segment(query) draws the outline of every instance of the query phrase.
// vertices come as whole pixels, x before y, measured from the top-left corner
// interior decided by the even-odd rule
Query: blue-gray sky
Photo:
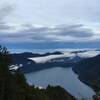
[[[92,46],[94,48],[99,48],[100,38],[100,8],[99,3],[100,5],[100,0],[11,0],[1,0],[0,3],[0,43],[12,48],[20,49],[33,47],[34,48],[38,47],[42,48],[41,46],[42,44],[44,49],[50,46],[50,48],[56,47],[63,48],[67,48],[74,47],[75,49],[75,45],[79,48],[83,46],[83,48],[88,48]],[[27,46],[23,46],[21,45],[26,45]]]

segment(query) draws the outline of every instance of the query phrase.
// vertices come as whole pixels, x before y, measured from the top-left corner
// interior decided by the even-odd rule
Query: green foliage
[[[7,48],[3,47],[0,46],[0,75],[2,73],[6,73],[6,71],[9,71],[8,67],[10,66],[11,62],[12,61],[10,56],[9,55],[9,51],[8,53]]]
[[[46,89],[46,92],[48,96],[51,100],[74,100],[76,99],[72,96],[67,92],[65,92],[67,91],[59,86],[54,87],[49,85]]]
[[[95,92],[96,93],[93,97],[94,100],[100,100],[100,85],[96,80],[92,80],[94,81],[91,81],[92,86]]]

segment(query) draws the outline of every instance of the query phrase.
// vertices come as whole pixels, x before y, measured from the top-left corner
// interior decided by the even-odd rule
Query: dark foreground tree
[[[94,80],[90,83],[92,83],[92,86],[95,92],[96,93],[93,97],[94,100],[100,100],[100,84],[96,81]]]
[[[7,48],[0,46],[0,73],[4,73],[3,74],[7,72],[8,70],[9,72],[9,67],[11,63],[11,61],[12,61],[8,51],[7,52]]]

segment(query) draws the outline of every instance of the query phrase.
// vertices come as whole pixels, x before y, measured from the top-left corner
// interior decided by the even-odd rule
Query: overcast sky
[[[41,43],[43,44],[45,48],[48,43],[51,44],[55,43],[55,47],[62,47],[57,45],[63,45],[63,47],[67,48],[68,47],[64,45],[71,45],[74,44],[72,43],[79,44],[81,48],[82,46],[81,44],[90,44],[97,45],[92,47],[99,47],[100,39],[100,0],[0,0],[0,42],[1,44],[10,45],[13,49],[13,46],[24,49],[20,47],[26,43],[26,44],[34,46],[38,45],[38,49],[40,45],[40,49],[41,47]],[[19,43],[21,45],[18,47]],[[88,49],[89,47],[89,45],[88,45]],[[86,46],[87,49],[87,45]]]

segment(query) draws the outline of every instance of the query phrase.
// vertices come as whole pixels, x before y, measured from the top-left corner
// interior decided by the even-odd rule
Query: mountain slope
[[[95,80],[99,85],[100,83],[100,55],[98,55],[98,56],[86,59],[85,59],[81,61],[77,62],[73,68],[74,71],[79,75],[79,79],[90,85],[92,85]]]

